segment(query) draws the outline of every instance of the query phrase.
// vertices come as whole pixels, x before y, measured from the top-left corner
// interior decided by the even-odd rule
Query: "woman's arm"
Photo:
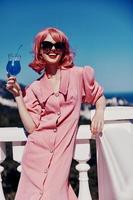
[[[33,132],[36,127],[36,126],[33,120],[32,119],[32,118],[27,110],[27,109],[24,102],[21,89],[18,83],[17,82],[15,77],[9,77],[7,81],[6,87],[8,91],[12,93],[15,99],[17,104],[20,117],[24,126],[26,130],[29,134]]]
[[[103,94],[103,89],[95,79],[95,72],[93,68],[89,66],[85,66],[83,69],[83,97],[82,101],[86,103],[92,104],[96,106],[96,110],[94,115],[92,119],[91,126],[90,128],[92,133],[94,134],[98,134],[102,132],[104,123],[104,111],[106,103],[105,98]]]
[[[36,127],[35,124],[32,119],[28,111],[27,110],[25,105],[23,99],[22,95],[18,96],[16,96],[15,99],[17,103],[18,107],[19,114],[23,124],[27,132],[30,134],[33,132]]]
[[[104,95],[102,95],[96,102],[96,108],[94,116],[93,116],[91,124],[91,128],[90,128],[92,133],[95,135],[95,134],[99,134],[102,133],[103,128],[104,124],[104,112],[106,104],[106,101]]]

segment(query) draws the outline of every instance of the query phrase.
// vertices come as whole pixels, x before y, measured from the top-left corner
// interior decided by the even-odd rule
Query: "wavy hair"
[[[59,67],[62,68],[68,68],[73,67],[73,60],[74,54],[70,49],[70,48],[69,44],[68,39],[65,34],[61,31],[59,29],[50,27],[51,28],[47,28],[38,33],[35,38],[33,48],[33,52],[34,56],[33,61],[29,64],[29,68],[30,67],[37,72],[40,73],[44,70],[46,66],[46,62],[45,61],[41,55],[40,52],[40,48],[42,41],[44,41],[48,34],[50,34],[53,39],[57,42],[61,42],[65,43],[65,47],[66,47],[61,59]]]

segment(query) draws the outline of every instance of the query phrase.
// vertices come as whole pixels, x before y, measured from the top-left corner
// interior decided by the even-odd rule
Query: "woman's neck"
[[[61,69],[55,66],[49,66],[47,67],[46,68],[46,73],[49,79],[50,78],[54,76],[56,76],[56,75],[60,70]]]

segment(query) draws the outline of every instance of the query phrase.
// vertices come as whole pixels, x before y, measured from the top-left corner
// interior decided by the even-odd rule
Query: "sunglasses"
[[[41,48],[45,51],[43,52],[47,52],[48,54],[49,50],[50,52],[54,45],[56,51],[59,52],[61,52],[65,50],[65,43],[61,42],[52,43],[48,41],[43,41],[41,44]]]

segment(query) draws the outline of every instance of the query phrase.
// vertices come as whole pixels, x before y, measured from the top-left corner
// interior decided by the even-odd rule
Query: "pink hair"
[[[32,62],[29,65],[32,69],[39,73],[43,70],[45,69],[46,63],[44,59],[42,57],[40,53],[40,47],[42,40],[43,42],[49,33],[53,39],[57,42],[64,42],[66,48],[61,60],[60,65],[61,68],[69,68],[73,66],[73,54],[70,50],[69,44],[68,40],[66,36],[63,32],[56,28],[47,28],[43,30],[36,35],[34,44],[33,48],[34,58]]]

